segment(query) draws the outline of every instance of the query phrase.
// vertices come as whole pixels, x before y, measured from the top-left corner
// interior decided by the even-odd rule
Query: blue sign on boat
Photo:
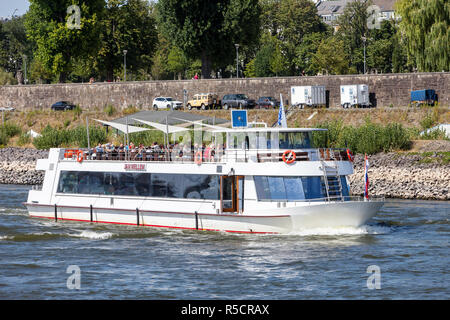
[[[248,126],[247,115],[247,110],[231,110],[232,127],[235,128],[241,128],[246,127]]]

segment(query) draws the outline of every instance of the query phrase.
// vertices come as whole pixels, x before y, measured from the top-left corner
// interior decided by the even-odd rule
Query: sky
[[[19,16],[25,14],[28,9],[29,5],[29,1],[27,0],[0,0],[0,17],[6,18],[7,17],[11,17],[12,14],[19,15]]]

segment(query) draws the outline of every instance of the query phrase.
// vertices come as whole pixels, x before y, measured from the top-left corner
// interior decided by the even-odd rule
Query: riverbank
[[[444,200],[450,200],[450,141],[433,142],[435,149],[440,151],[428,151],[429,147],[425,149],[419,147],[417,152],[399,153],[394,152],[388,153],[380,153],[369,157],[370,166],[369,173],[370,186],[369,194],[373,196],[381,196],[389,198]],[[42,183],[44,176],[44,172],[35,170],[36,159],[48,157],[48,151],[29,148],[5,148],[0,150],[0,184],[16,184],[33,185]],[[354,195],[363,195],[364,189],[364,155],[356,155],[354,163],[355,173],[349,177],[351,189]]]

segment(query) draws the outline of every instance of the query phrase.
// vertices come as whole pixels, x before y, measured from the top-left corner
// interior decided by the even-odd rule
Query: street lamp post
[[[124,81],[126,81],[126,55],[128,51],[127,50],[123,50],[124,56]]]
[[[27,77],[27,55],[24,54],[23,56],[24,62],[25,73],[24,76],[24,82],[26,85],[28,80]]]
[[[239,44],[235,44],[236,50],[236,78],[239,78],[239,56],[238,54]]]
[[[364,74],[366,74],[366,41],[367,39],[364,35],[362,38],[364,46],[363,45],[364,49]]]

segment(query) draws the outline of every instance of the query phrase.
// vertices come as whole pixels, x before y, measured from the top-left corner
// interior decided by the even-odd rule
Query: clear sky
[[[0,17],[10,17],[17,8],[17,10],[14,15],[23,15],[28,9],[29,5],[29,1],[27,0],[0,0]]]

